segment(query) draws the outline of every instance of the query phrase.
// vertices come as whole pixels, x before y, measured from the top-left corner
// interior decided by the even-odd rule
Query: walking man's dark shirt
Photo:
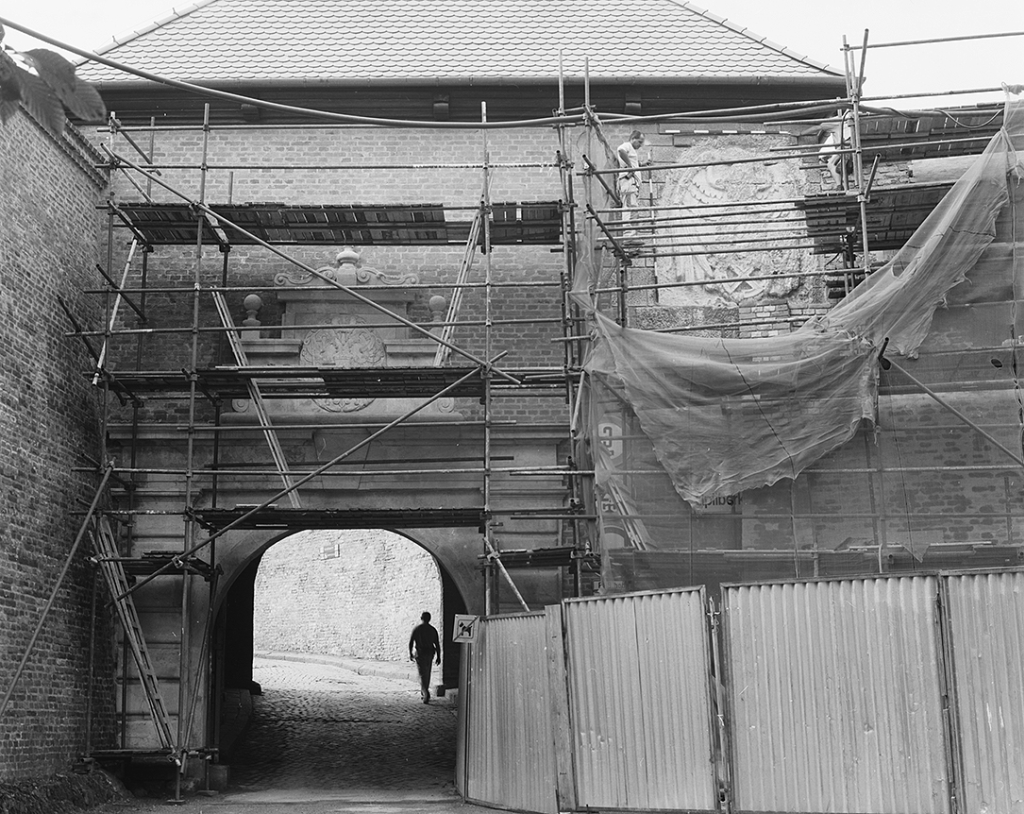
[[[421,623],[415,627],[410,638],[409,645],[410,660],[415,660],[417,664],[421,686],[421,696],[424,703],[429,703],[430,695],[429,689],[432,666],[431,661],[439,665],[441,653],[438,634],[435,628],[430,625],[431,614],[425,611],[421,616]]]

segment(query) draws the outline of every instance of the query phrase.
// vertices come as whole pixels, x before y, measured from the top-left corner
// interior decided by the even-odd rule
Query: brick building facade
[[[105,178],[90,167],[99,157],[72,131],[57,140],[20,112],[0,128],[0,330],[0,572],[0,698],[12,693],[0,720],[0,780],[32,777],[62,770],[92,747],[114,743],[114,686],[110,680],[114,659],[114,628],[94,566],[88,561],[93,549],[87,539],[72,551],[85,509],[96,495],[99,418],[93,391],[83,373],[91,361],[83,343],[65,336],[73,328],[61,305],[94,326],[102,316],[95,301],[82,292],[93,283],[98,253],[98,205],[104,197]],[[27,652],[28,657],[17,685],[14,677]],[[47,606],[64,568],[67,573]]]
[[[111,456],[127,476],[114,487],[115,509],[132,518],[124,540],[134,558],[171,557],[215,529],[201,555],[224,570],[216,585],[210,572],[164,575],[136,594],[173,708],[177,750],[212,750],[222,689],[248,691],[253,646],[389,658],[425,606],[443,619],[449,647],[452,614],[538,608],[581,590],[570,574],[581,553],[629,563],[586,586],[611,592],[742,579],[827,576],[818,555],[851,573],[914,569],[932,544],[933,564],[954,567],[985,545],[985,565],[1017,562],[1019,474],[1005,473],[973,434],[920,396],[902,391],[881,404],[882,428],[899,430],[879,452],[869,429],[824,461],[822,471],[656,519],[667,546],[647,548],[594,522],[593,495],[570,488],[579,357],[565,364],[578,325],[565,320],[569,271],[598,234],[583,212],[610,200],[583,166],[607,167],[632,127],[614,116],[658,112],[664,117],[647,123],[646,157],[668,168],[647,185],[645,203],[695,209],[742,203],[715,195],[785,195],[802,203],[824,191],[812,137],[775,126],[738,136],[726,121],[713,133],[669,111],[804,100],[839,91],[843,78],[757,41],[796,75],[762,83],[756,56],[708,86],[703,75],[634,77],[615,63],[592,88],[611,115],[602,125],[581,119],[482,130],[472,103],[493,92],[504,120],[550,108],[555,76],[454,82],[464,97],[450,107],[429,81],[382,83],[344,76],[337,87],[274,76],[237,78],[252,100],[215,102],[208,118],[200,96],[98,74],[130,134],[153,145],[147,160],[160,174],[115,174],[109,197],[120,206],[176,204],[180,210],[146,232],[134,215],[110,208],[104,249],[95,244],[104,181],[86,166],[99,157],[83,147],[61,149],[21,117],[0,131],[0,167],[13,192],[1,202],[5,357],[2,531],[11,544],[0,559],[4,664],[16,664],[92,491],[99,457]],[[288,307],[299,300],[342,313],[338,293],[287,292],[279,279],[296,265],[341,272],[339,252],[354,243],[361,264],[407,305],[408,333],[394,343],[412,346],[438,321],[437,297],[450,299],[464,249],[457,241],[395,240],[386,213],[433,207],[462,229],[480,207],[485,181],[493,228],[512,211],[523,230],[538,207],[556,211],[559,235],[541,245],[508,242],[477,255],[453,340],[463,351],[533,375],[537,391],[510,388],[491,402],[490,384],[445,406],[448,426],[410,421],[353,461],[360,467],[328,473],[303,489],[303,508],[272,497],[282,486],[244,390],[203,388],[233,363],[212,295],[222,289],[234,324],[249,320],[248,349],[294,361],[312,331],[360,332],[370,317],[290,335]],[[114,675],[128,686],[122,720],[128,748],[154,749],[153,727],[143,693],[125,665],[113,666],[111,626],[103,617],[91,628],[92,574],[80,552],[0,728],[0,759],[12,778],[59,768],[88,746],[114,746]],[[794,253],[747,252],[732,266],[670,260],[671,251],[607,263],[610,310],[633,325],[732,337],[774,337],[829,309],[822,273],[828,252],[809,238]],[[144,297],[145,320],[124,308],[104,365],[114,378],[145,386],[139,367],[163,378],[140,402],[108,396],[101,429],[84,373],[92,365],[82,342],[65,337],[58,295],[87,329],[101,324],[104,296],[85,297],[96,256],[111,270],[129,266],[128,293]],[[286,465],[307,473],[402,411],[360,395],[339,411],[305,404],[280,433]],[[261,249],[200,210],[207,204],[278,215],[289,207],[304,207],[310,224],[300,239]],[[257,106],[263,99],[457,122],[451,129],[327,122]],[[340,206],[377,210],[367,240],[324,240],[313,210]],[[395,604],[370,612],[359,596],[339,597],[332,570],[355,570],[364,589],[400,563],[403,574],[387,586]],[[202,35],[234,30],[245,4],[218,0],[184,14]],[[429,555],[407,559],[366,531],[371,519],[416,541]],[[1010,402],[970,400],[973,418],[1008,435]],[[120,48],[159,60],[175,53],[159,26]],[[756,153],[803,148],[793,171],[752,173]],[[495,577],[484,542],[507,554],[525,599]],[[337,528],[356,534],[359,555],[325,556]],[[735,237],[726,229],[678,253],[711,256]],[[254,615],[255,596],[299,596],[271,617]],[[90,136],[122,159],[139,161],[127,142],[104,131]],[[797,283],[743,281],[799,262]],[[684,13],[751,46],[741,33],[687,6]],[[585,515],[587,533],[568,557],[571,522]],[[674,285],[707,285],[716,297],[675,296]],[[238,529],[215,514],[264,514]],[[672,489],[640,495],[657,513]],[[879,179],[900,180],[899,161],[888,161]],[[793,207],[784,214],[801,229],[811,222]],[[278,544],[286,533],[304,529],[303,542]],[[571,213],[580,234],[560,240]],[[127,263],[133,238],[147,245]],[[354,624],[361,611],[382,624]],[[170,42],[202,43],[178,32]],[[957,314],[973,313],[969,294]]]

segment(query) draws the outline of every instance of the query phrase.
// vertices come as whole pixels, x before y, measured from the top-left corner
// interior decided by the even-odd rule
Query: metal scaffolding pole
[[[228,226],[249,238],[253,242],[319,279],[328,285],[344,292],[360,302],[393,319],[407,328],[435,342],[443,344],[455,353],[486,369],[492,369],[494,373],[516,384],[521,383],[515,377],[493,366],[488,362],[455,345],[446,342],[421,326],[395,313],[352,288],[337,282],[311,266],[291,256],[214,211],[202,201],[190,201],[187,196],[155,176],[150,175],[153,181],[184,200],[189,201],[197,210],[221,224]],[[143,169],[129,160],[115,154],[111,153],[111,159],[126,163],[138,171],[145,173]]]
[[[454,382],[359,442],[323,465],[295,481],[291,486],[276,493],[261,503],[191,547],[136,583],[128,593],[134,592],[155,578],[174,568],[180,567],[185,558],[190,557],[261,511],[304,484],[321,475],[392,429],[407,422],[410,418],[456,389],[462,384],[478,374],[478,369],[468,372]],[[505,354],[496,357],[495,361]]]

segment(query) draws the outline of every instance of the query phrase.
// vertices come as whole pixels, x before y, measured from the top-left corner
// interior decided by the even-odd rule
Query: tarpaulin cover
[[[995,236],[995,219],[1010,200],[1007,185],[1019,183],[1020,169],[1014,145],[1020,148],[1024,122],[1021,97],[1015,93],[1007,103],[1003,129],[925,221],[906,246],[829,313],[784,336],[750,339],[681,336],[622,327],[598,311],[590,294],[598,280],[581,280],[573,295],[590,315],[594,338],[585,366],[589,381],[589,436],[597,483],[603,494],[617,501],[641,501],[648,497],[631,482],[638,466],[637,457],[622,456],[619,443],[602,443],[602,435],[640,433],[650,444],[655,460],[642,461],[644,467],[661,468],[678,494],[693,507],[799,475],[807,466],[851,439],[862,421],[875,419],[880,351],[914,358],[949,290],[964,280]],[[624,514],[644,515],[639,509]]]

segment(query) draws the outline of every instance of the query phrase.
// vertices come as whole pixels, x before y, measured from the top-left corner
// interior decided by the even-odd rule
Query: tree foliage
[[[63,131],[66,117],[65,108],[73,115],[87,122],[102,121],[106,115],[106,108],[98,92],[92,86],[76,77],[74,65],[55,52],[44,49],[34,49],[23,52],[10,52],[5,47],[0,50],[0,122],[5,123],[14,115],[20,105],[24,105],[30,114],[55,136],[59,136]],[[4,36],[4,29],[0,24],[0,43]]]

